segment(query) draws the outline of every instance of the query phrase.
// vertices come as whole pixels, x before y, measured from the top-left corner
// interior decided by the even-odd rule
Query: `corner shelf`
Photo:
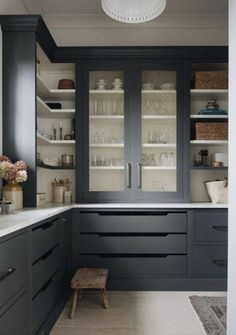
[[[73,100],[75,95],[75,89],[49,89],[45,83],[44,83],[42,78],[37,74],[37,89],[38,95],[42,98],[46,100],[54,100],[58,101],[69,100]]]
[[[220,167],[204,166],[191,166],[191,168],[190,166],[191,170],[212,170],[210,171],[215,170],[217,171],[222,170],[226,170],[227,172],[228,168],[229,167]]]
[[[192,140],[191,139],[190,144],[195,145],[226,145],[228,144],[228,140]]]
[[[41,163],[38,163],[37,166],[39,168],[54,170],[75,170],[75,166],[71,167],[61,166],[53,166]]]
[[[37,95],[37,107],[38,117],[45,118],[56,118],[54,119],[61,118],[71,118],[73,117],[75,113],[75,109],[53,109],[49,108],[45,102],[39,97]]]
[[[38,144],[47,145],[73,145],[75,144],[75,140],[50,140],[38,133],[37,136]]]
[[[195,115],[191,115],[191,117],[190,115],[191,119],[228,119],[228,115],[202,115],[199,114]]]

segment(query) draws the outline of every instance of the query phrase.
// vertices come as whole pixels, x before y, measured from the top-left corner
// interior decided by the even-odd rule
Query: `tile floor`
[[[68,304],[65,308],[50,335],[204,335],[206,334],[188,299],[189,295],[225,296],[226,292],[165,292],[161,291],[149,292],[127,292],[109,291],[109,297],[110,309],[104,310],[100,304],[100,296],[99,292],[85,291],[76,312],[75,319],[68,319]]]

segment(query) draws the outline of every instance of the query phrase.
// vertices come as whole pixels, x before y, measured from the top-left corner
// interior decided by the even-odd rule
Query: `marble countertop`
[[[206,208],[213,209],[222,208],[227,209],[229,205],[225,204],[201,203],[164,203],[160,204],[152,203],[136,203],[128,204],[130,203],[92,204],[70,204],[72,205],[52,204],[50,203],[45,205],[38,208],[26,208],[22,210],[16,210],[14,214],[0,215],[0,237],[2,237],[9,234],[32,225],[33,224],[46,219],[52,216],[62,213],[68,209],[77,208],[82,208],[86,209],[93,208],[109,208],[113,208],[120,209],[118,208],[151,209],[156,209],[176,208],[181,209],[202,208],[202,209]]]

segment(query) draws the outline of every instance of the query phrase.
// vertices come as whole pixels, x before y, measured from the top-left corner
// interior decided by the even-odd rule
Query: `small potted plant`
[[[22,186],[19,184],[27,180],[27,166],[25,162],[21,160],[14,163],[6,156],[0,156],[0,177],[5,180],[7,184],[3,186],[3,198],[8,201],[14,203],[14,208],[19,209],[23,208],[23,191]]]

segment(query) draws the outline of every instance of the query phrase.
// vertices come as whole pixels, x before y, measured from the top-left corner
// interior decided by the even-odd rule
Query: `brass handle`
[[[131,165],[132,164],[128,163],[126,165],[126,186],[127,188],[131,188]]]
[[[141,172],[142,168],[142,164],[140,163],[138,163],[137,166],[137,172],[138,170],[137,177],[137,182],[138,188],[141,188],[142,186],[142,176]]]
[[[3,273],[0,272],[0,282],[7,278],[9,276],[17,270],[13,267],[9,267],[7,270],[3,271]]]

